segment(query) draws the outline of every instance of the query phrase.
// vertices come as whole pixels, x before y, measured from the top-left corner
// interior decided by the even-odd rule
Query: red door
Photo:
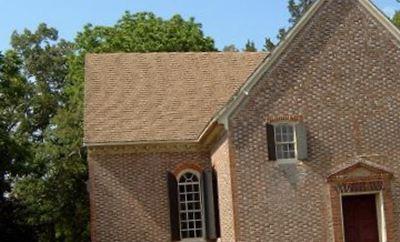
[[[379,237],[377,217],[376,199],[376,195],[361,195],[357,196],[345,196],[342,198],[343,216],[345,235],[345,242],[379,242]]]

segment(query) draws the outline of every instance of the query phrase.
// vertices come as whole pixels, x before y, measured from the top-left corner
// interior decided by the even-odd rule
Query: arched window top
[[[185,170],[187,171],[183,171],[179,177],[179,183],[189,183],[194,182],[198,183],[199,181],[199,176],[198,172],[197,172],[190,170]]]

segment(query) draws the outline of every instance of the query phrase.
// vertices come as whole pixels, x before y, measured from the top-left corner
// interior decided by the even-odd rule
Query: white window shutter
[[[299,160],[306,160],[308,157],[307,138],[307,134],[305,126],[303,122],[299,122],[301,123],[296,124],[296,132],[297,158]]]

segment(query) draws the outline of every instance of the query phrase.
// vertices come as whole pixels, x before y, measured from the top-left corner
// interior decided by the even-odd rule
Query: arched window
[[[196,172],[192,171],[184,171],[178,178],[179,209],[180,225],[180,234],[182,239],[193,238],[200,238],[204,237],[203,209],[202,202],[202,191],[201,187],[200,174]]]
[[[216,173],[211,168],[204,168],[201,172],[191,169],[187,169],[177,173],[167,172],[168,184],[170,216],[171,241],[199,241],[214,240],[220,237],[218,201],[218,194]]]

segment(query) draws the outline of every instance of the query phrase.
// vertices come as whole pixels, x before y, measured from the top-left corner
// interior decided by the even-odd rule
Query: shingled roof
[[[267,53],[257,53],[211,52],[209,53],[149,53],[89,54],[86,58],[85,103],[85,134],[84,141],[87,145],[107,143],[181,141],[193,141],[197,140],[212,118],[229,100],[232,96],[244,83],[266,57]]]

